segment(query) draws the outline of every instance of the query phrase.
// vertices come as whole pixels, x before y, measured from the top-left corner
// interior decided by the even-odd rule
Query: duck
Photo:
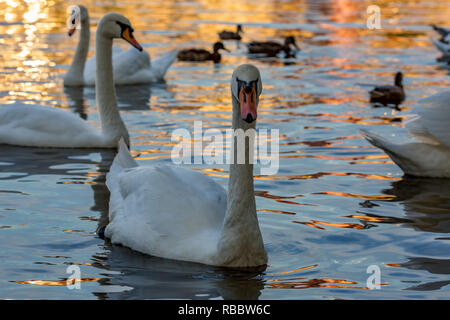
[[[138,51],[131,48],[128,50],[124,50],[114,45],[112,53],[113,55],[113,70],[116,85],[126,85],[148,83],[162,82],[168,69],[176,59],[177,50],[173,50],[165,53],[152,61],[148,52],[144,50]],[[76,51],[71,64],[64,77],[64,86],[94,86],[96,82],[96,58],[94,54],[88,61],[87,57],[89,49],[90,33],[89,15],[88,9],[82,5],[72,6],[71,15],[68,21],[69,29],[67,34],[71,37],[75,34],[77,29],[81,31]]]
[[[361,134],[373,145],[383,150],[403,171],[405,175],[428,178],[450,178],[450,131],[449,127],[450,119],[449,105],[450,97],[450,91],[445,91],[433,95],[420,101],[421,106],[419,110],[404,124],[413,141],[402,142],[396,141],[391,137],[387,139],[366,130],[361,130]]]
[[[200,49],[194,48],[181,50],[178,54],[178,60],[183,61],[207,61],[211,60],[215,63],[219,63],[221,60],[221,55],[218,50],[224,50],[228,52],[230,51],[225,47],[223,43],[219,41],[219,42],[214,43],[213,47],[213,51],[212,53],[204,49]]]
[[[373,89],[369,92],[370,98],[370,103],[379,103],[385,106],[389,104],[395,105],[396,109],[399,109],[399,105],[403,102],[406,96],[405,91],[403,85],[403,76],[402,72],[396,72],[394,79],[394,85],[388,85],[378,86]]]
[[[97,70],[96,101],[99,111],[101,126],[101,130],[94,127],[76,114],[54,107],[38,105],[14,104],[0,107],[0,144],[6,144],[33,147],[80,148],[117,148],[117,144],[120,138],[124,139],[125,143],[129,145],[129,135],[126,127],[120,115],[116,100],[112,60],[112,49],[113,39],[124,39],[133,46],[133,50],[142,50],[141,46],[133,36],[133,29],[129,20],[121,14],[112,12],[103,16],[99,22],[96,34],[96,62],[98,66]]]
[[[241,38],[242,38],[240,34],[243,33],[242,25],[238,23],[237,27],[236,32],[228,31],[229,30],[224,30],[218,33],[220,39],[223,40],[241,40]]]
[[[228,191],[210,177],[199,172],[171,164],[161,163],[150,166],[140,166],[131,155],[125,143],[119,140],[119,150],[106,177],[106,184],[110,192],[109,215],[109,223],[104,230],[104,235],[112,244],[124,246],[145,254],[162,258],[199,263],[207,265],[226,267],[251,267],[266,266],[268,259],[257,217],[254,190],[253,165],[249,158],[250,139],[245,140],[245,157],[237,157],[243,161],[230,164],[229,172]],[[254,130],[257,117],[257,109],[262,88],[261,75],[255,65],[243,64],[235,69],[231,78],[232,124],[233,130]],[[238,156],[239,142],[234,138],[234,157]]]
[[[253,41],[247,44],[248,52],[252,54],[264,54],[269,57],[276,57],[279,53],[284,52],[286,57],[294,57],[296,52],[300,50],[296,43],[295,39],[292,35],[285,38],[284,44],[272,41],[264,42]]]

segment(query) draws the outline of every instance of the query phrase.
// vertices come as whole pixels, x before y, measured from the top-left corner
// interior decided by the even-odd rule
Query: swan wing
[[[129,50],[124,50],[120,47],[114,46],[112,49],[112,53],[114,80],[115,84],[129,84],[140,83],[132,78],[141,70],[146,70],[150,69],[150,55],[145,51],[140,52],[134,48],[130,48]],[[84,81],[86,85],[95,85],[96,77],[96,56],[94,55],[86,61],[84,72]]]
[[[443,42],[442,41],[431,38],[430,38],[431,40],[437,48],[438,49],[442,52],[444,56],[449,56],[450,54],[450,44]]]
[[[103,138],[100,131],[94,128],[87,122],[71,112],[52,107],[37,105],[14,104],[0,107],[0,143],[25,146],[74,148],[77,147],[99,147],[99,144],[103,143]]]
[[[414,117],[406,123],[406,127],[411,135],[412,135],[419,141],[426,143],[434,144],[438,145],[439,144],[450,147],[450,129],[449,125],[450,121],[450,91],[445,91],[429,97],[420,101],[420,109],[417,110],[417,116]]]
[[[226,192],[219,184],[212,179],[198,172],[166,164],[161,164],[150,167],[141,167],[131,161],[126,147],[122,144],[107,176],[107,185],[111,193],[110,204],[110,222],[106,229],[106,235],[114,243],[123,245],[144,253],[161,257],[200,262],[207,262],[214,255],[226,208]]]

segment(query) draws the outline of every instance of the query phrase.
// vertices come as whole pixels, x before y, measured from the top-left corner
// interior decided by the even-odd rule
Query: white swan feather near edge
[[[361,130],[362,135],[373,145],[385,151],[390,157],[406,174],[414,176],[425,177],[450,178],[450,91],[446,91],[434,95],[420,101],[420,108],[415,116],[406,122],[405,126],[414,141],[403,143],[398,143],[394,141],[390,141],[366,130]]]
[[[125,144],[120,141],[119,151],[106,178],[106,184],[110,191],[109,223],[105,230],[105,235],[114,244],[119,244],[143,253],[164,258],[228,267],[254,267],[267,265],[267,255],[257,219],[253,180],[253,165],[249,163],[241,164],[230,164],[228,192],[210,177],[195,171],[167,164],[161,164],[153,166],[138,166],[131,156]],[[258,69],[251,65],[241,65],[234,72],[232,78],[233,128],[246,130],[255,127],[256,109],[262,89],[261,78]],[[245,147],[248,156],[249,143]]]

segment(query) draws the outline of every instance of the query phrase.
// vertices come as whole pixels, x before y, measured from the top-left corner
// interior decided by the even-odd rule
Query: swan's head
[[[125,40],[141,52],[143,49],[133,36],[134,29],[132,27],[130,22],[127,18],[120,14],[111,12],[103,16],[99,23],[97,31],[97,36],[105,37],[112,39],[117,38],[121,38]]]
[[[250,64],[243,64],[235,69],[232,76],[231,85],[232,94],[237,101],[239,102],[241,119],[248,123],[251,123],[255,121],[257,117],[257,109],[259,101],[259,97],[262,91],[262,84],[260,72],[256,67]]]
[[[87,8],[82,5],[75,5],[70,7],[69,6],[68,13],[70,14],[69,18],[67,22],[68,29],[68,36],[72,36],[75,32],[81,25],[89,22],[89,17]]]

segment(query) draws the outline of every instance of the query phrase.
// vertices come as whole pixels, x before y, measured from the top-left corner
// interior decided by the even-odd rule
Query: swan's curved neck
[[[254,192],[253,169],[253,165],[249,160],[249,150],[254,147],[250,139],[245,138],[245,163],[241,164],[237,163],[239,148],[237,139],[233,137],[231,150],[233,162],[230,165],[227,208],[220,238],[218,245],[218,252],[222,265],[233,266],[259,266],[267,264],[267,256],[259,226],[257,216]],[[233,133],[240,129],[246,131],[255,128],[255,122],[248,124],[240,119],[240,110],[239,103],[236,98],[232,95],[233,107]]]
[[[112,54],[112,49],[113,39],[106,37],[102,34],[102,26],[99,25],[96,36],[96,100],[99,110],[103,134],[110,139],[117,141],[123,136],[127,143],[129,143],[128,133],[120,115],[117,104],[116,97],[113,75]]]
[[[89,49],[90,33],[90,29],[89,18],[88,16],[81,22],[80,29],[80,33],[79,40],[75,54],[71,65],[66,75],[65,82],[70,85],[84,85],[84,69]]]

